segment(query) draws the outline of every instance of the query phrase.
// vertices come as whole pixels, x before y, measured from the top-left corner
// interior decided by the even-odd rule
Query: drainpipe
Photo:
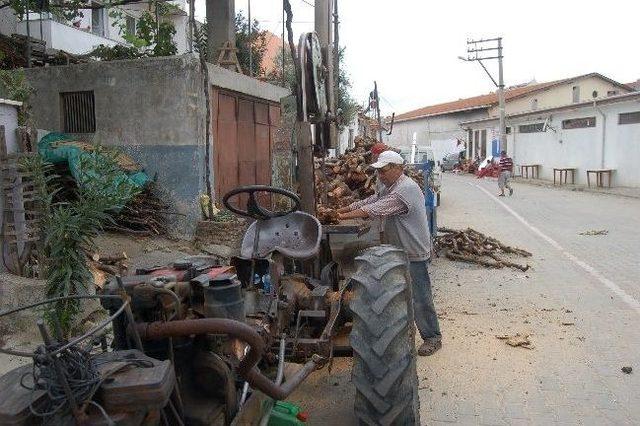
[[[606,116],[602,110],[597,106],[596,101],[594,99],[593,104],[594,108],[601,114],[602,118],[602,130],[601,153],[601,157],[600,168],[604,170],[605,164],[605,154],[606,132]]]
[[[513,123],[511,123],[511,134],[513,138],[513,145],[512,160],[514,164],[514,166],[513,173],[515,174],[516,153],[516,139],[517,127],[518,126]]]

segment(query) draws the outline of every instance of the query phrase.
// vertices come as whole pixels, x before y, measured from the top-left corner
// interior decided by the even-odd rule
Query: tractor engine
[[[176,337],[148,338],[141,324],[169,327],[190,320],[212,319],[231,320],[245,324],[259,336],[263,349],[258,367],[266,376],[274,377],[284,361],[278,353],[283,353],[289,360],[306,361],[314,354],[330,355],[328,335],[320,338],[330,316],[330,291],[326,286],[309,287],[304,276],[286,276],[281,278],[277,290],[270,281],[270,262],[263,260],[251,261],[237,258],[232,261],[233,266],[219,266],[211,257],[194,257],[167,267],[136,270],[136,275],[113,279],[105,285],[103,293],[116,295],[124,292],[130,301],[134,325],[125,315],[114,319],[114,352],[137,347],[132,327],[139,328],[144,354],[155,359],[171,361],[175,368],[178,389],[184,406],[185,421],[189,424],[215,424],[223,421],[228,424],[236,415],[248,397],[249,390],[254,388],[236,373],[249,350],[249,343],[223,330],[217,333],[185,332]],[[103,300],[103,305],[112,313],[118,310],[123,303],[118,299]],[[278,346],[287,351],[279,351]]]

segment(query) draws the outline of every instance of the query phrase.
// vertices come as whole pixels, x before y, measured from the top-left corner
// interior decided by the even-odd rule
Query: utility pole
[[[189,47],[189,52],[193,52],[194,43],[195,25],[195,20],[194,16],[195,12],[195,0],[189,0],[189,42],[188,49]]]
[[[459,59],[466,61],[477,61],[482,67],[497,88],[497,92],[499,113],[499,143],[500,151],[506,150],[506,131],[505,108],[504,80],[503,75],[503,54],[502,37],[497,38],[473,40],[467,40],[467,58],[459,57]],[[498,59],[498,81],[495,80],[482,61],[489,60],[493,60]]]
[[[334,83],[333,88],[334,102],[334,106],[336,113],[336,119],[339,105],[339,58],[340,54],[339,37],[339,25],[338,4],[338,0],[334,0],[333,9],[333,27],[334,31],[333,44],[333,77]],[[337,121],[334,126],[336,142],[335,141],[336,154],[340,155],[340,144],[337,126]]]
[[[235,47],[236,42],[235,37],[235,0],[206,0],[207,41],[207,57],[209,62],[216,63],[216,59],[218,55],[219,50],[227,41],[231,42],[231,46]]]
[[[333,53],[333,62],[334,90],[334,94],[336,101],[336,106],[339,90],[339,59],[340,55],[339,36],[339,25],[338,4],[338,0],[334,0],[333,18],[334,28]]]
[[[332,36],[331,25],[331,21],[333,0],[315,0],[315,32],[317,33],[321,48],[323,60],[323,63],[326,64],[327,72],[326,88],[328,96],[328,105],[330,113],[335,116],[334,70],[333,63],[333,56],[331,53],[331,40]],[[332,122],[329,127],[330,139],[329,146],[335,149],[336,145],[337,134],[335,122]]]
[[[379,142],[383,142],[382,137],[382,124],[380,112],[379,100],[379,96],[377,87],[377,83],[378,82],[374,81],[374,95],[376,111],[376,115],[378,124]]]
[[[252,30],[251,7],[251,0],[248,0],[248,38],[249,60],[249,76],[253,77],[253,64],[252,45],[251,38],[252,34]]]
[[[285,0],[283,0],[282,17],[282,87],[286,87],[285,67],[286,63],[285,42],[285,19],[286,21],[285,12]],[[293,64],[294,66],[295,68],[295,64]]]

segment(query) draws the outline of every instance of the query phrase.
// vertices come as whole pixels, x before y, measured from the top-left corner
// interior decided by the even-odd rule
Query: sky
[[[593,72],[598,72],[619,82],[627,83],[640,79],[639,25],[640,1],[610,0],[606,2],[589,2],[582,0],[541,0],[533,1],[511,0],[456,1],[398,0],[339,0],[340,44],[346,48],[345,64],[352,83],[351,95],[362,105],[377,80],[383,114],[400,113],[421,107],[487,93],[495,90],[495,86],[478,63],[461,61],[457,56],[466,56],[467,39],[503,37],[504,55],[504,79],[507,86],[525,83],[530,81],[545,82]],[[251,0],[252,18],[259,20],[262,28],[280,35],[282,31],[282,0]],[[313,31],[314,0],[290,0],[293,10],[295,41],[303,31]],[[205,0],[196,0],[196,18],[203,19],[205,15]],[[236,0],[236,10],[246,14],[248,0]],[[491,61],[486,64],[497,80],[497,61]]]

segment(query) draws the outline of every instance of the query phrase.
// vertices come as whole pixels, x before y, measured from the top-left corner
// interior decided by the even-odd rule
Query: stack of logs
[[[317,216],[322,224],[333,224],[338,223],[336,209],[347,206],[353,202],[365,199],[375,192],[377,178],[374,169],[369,166],[371,159],[370,149],[378,140],[357,136],[354,141],[355,147],[335,158],[325,159],[315,158],[315,179],[317,202]],[[422,171],[408,166],[405,173],[419,184],[423,190],[423,179]]]
[[[105,228],[113,231],[127,234],[143,236],[162,235],[167,234],[167,215],[172,214],[170,207],[159,197],[157,188],[153,182],[146,184],[142,191],[127,203],[121,211],[114,215],[114,222],[106,223]]]
[[[445,228],[439,228],[438,232],[444,235],[435,236],[435,244],[438,254],[442,254],[449,259],[454,260],[478,264],[486,267],[495,268],[512,267],[524,271],[528,270],[531,266],[518,264],[510,261],[502,256],[510,254],[529,258],[532,254],[524,250],[504,245],[496,239],[485,235],[473,229],[469,228],[465,230],[456,230]]]
[[[125,262],[129,259],[125,251],[114,255],[102,255],[98,253],[91,254],[92,265],[98,270],[106,273],[110,275],[124,275],[129,267]]]

